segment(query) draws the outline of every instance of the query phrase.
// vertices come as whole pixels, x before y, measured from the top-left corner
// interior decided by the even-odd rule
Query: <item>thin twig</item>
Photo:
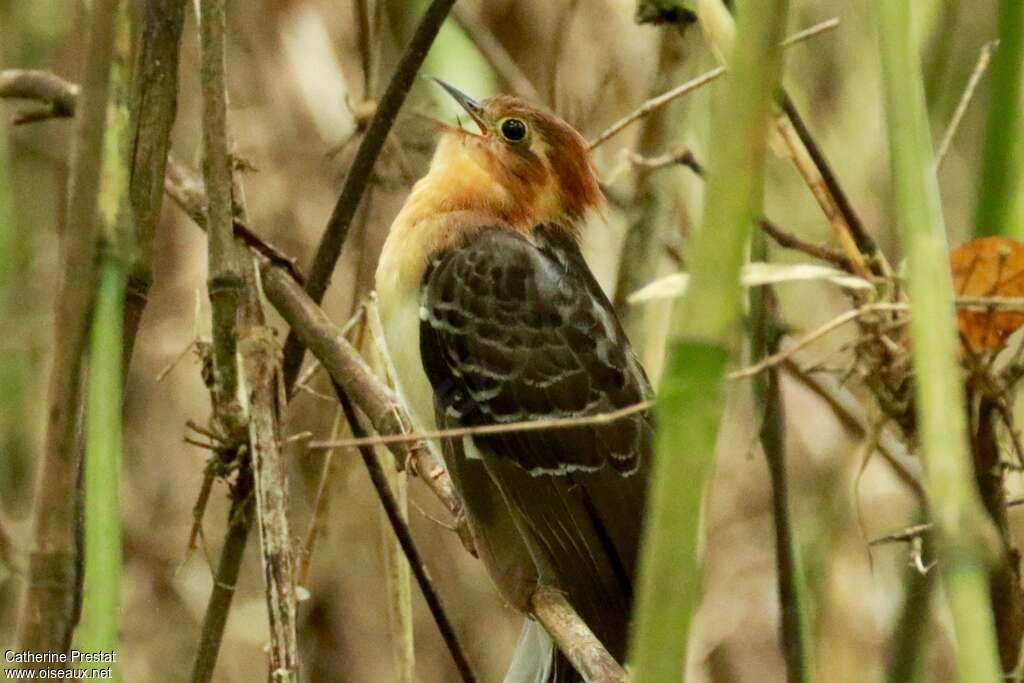
[[[796,380],[826,403],[840,424],[855,438],[862,439],[869,437],[869,431],[862,414],[863,408],[854,395],[843,390],[833,378],[820,378],[809,374],[802,369],[791,359],[783,361],[783,368]],[[915,496],[922,505],[926,504],[926,495],[918,477],[913,474],[901,461],[900,456],[907,458],[903,444],[884,430],[879,436],[877,447],[884,460],[888,463],[896,476]]]
[[[879,312],[909,311],[909,305],[901,303],[876,303],[866,305],[846,311],[818,328],[800,337],[784,350],[766,357],[760,361],[745,368],[731,372],[726,377],[731,380],[742,379],[753,376],[771,367],[778,365],[815,341],[845,324],[868,314]]]
[[[530,598],[531,612],[544,627],[559,649],[586,681],[593,683],[625,683],[628,679],[624,670],[574,610],[564,594],[558,589],[547,586],[539,586]]]
[[[967,84],[937,149],[934,165],[937,172],[942,165],[963,118],[974,96],[977,87],[988,68],[993,52],[998,48],[998,41],[994,40],[987,43],[982,47],[977,63],[969,78]]]
[[[532,83],[494,34],[471,8],[464,4],[456,4],[452,10],[453,18],[466,33],[494,71],[511,89],[515,94],[534,102],[541,102],[540,95]]]
[[[632,123],[646,116],[676,99],[710,83],[723,75],[726,71],[726,67],[717,67],[644,102],[637,109],[608,127],[592,140],[588,142],[588,147],[592,151],[610,139]]]
[[[762,217],[758,222],[759,227],[775,242],[781,247],[792,250],[801,252],[818,259],[832,264],[843,271],[854,272],[850,259],[841,251],[823,244],[814,243],[803,240],[788,232],[766,217]]]
[[[788,157],[804,180],[825,216],[845,254],[849,258],[854,274],[869,280],[873,273],[865,261],[864,253],[875,257],[877,250],[873,240],[864,228],[824,155],[789,96],[783,91],[779,98],[783,114],[775,119],[776,129],[785,147]]]
[[[839,17],[834,17],[813,25],[786,38],[781,44],[783,48],[787,48],[802,42],[819,34],[837,28],[840,23]]]
[[[426,602],[453,659],[463,683],[474,683],[476,679],[463,649],[457,638],[439,597],[435,590],[413,540],[411,533],[379,463],[370,448],[364,445],[359,447],[359,451],[393,529],[400,543]],[[364,438],[366,433],[359,422],[351,402],[339,383],[335,383],[334,388],[353,433],[358,438]]]
[[[604,143],[630,124],[678,98],[704,86],[721,77],[728,70],[723,66],[719,66],[644,102],[640,107],[607,128],[596,137],[588,143],[589,150],[593,150]],[[792,36],[783,41],[782,46],[787,48],[834,28],[839,24],[838,19],[831,19],[811,27]]]
[[[455,0],[432,0],[400,60],[357,151],[336,204],[318,245],[308,277],[305,289],[315,303],[320,304],[328,287],[351,224],[370,179],[372,171],[400,109],[439,30]],[[301,367],[304,349],[293,331],[286,340],[282,367],[286,386],[291,387]]]
[[[781,640],[788,682],[803,683],[809,680],[810,660],[810,637],[804,605],[805,586],[803,580],[789,497],[789,481],[786,459],[786,405],[782,390],[780,369],[776,366],[754,380],[751,387],[757,412],[762,416],[759,438],[769,471],[773,514],[778,598],[781,612]],[[754,359],[778,353],[784,329],[779,313],[779,305],[774,288],[767,286],[760,290],[751,291],[749,297],[752,313],[751,349]],[[753,241],[752,252],[755,258],[763,260],[766,256],[765,237],[761,235]]]
[[[801,252],[823,261],[831,263],[837,267],[848,272],[854,272],[850,259],[841,251],[825,245],[808,242],[797,237],[766,217],[761,217],[758,222],[759,227],[781,247]],[[659,168],[670,163],[680,164],[692,170],[698,178],[706,179],[705,167],[689,148],[685,148],[674,154],[651,158],[646,158],[631,155],[630,160],[635,164],[645,165],[649,168]]]
[[[908,542],[916,538],[920,538],[929,532],[933,527],[933,523],[924,523],[913,525],[896,532],[874,539],[869,542],[869,546],[874,546],[900,542]],[[1006,508],[1010,509],[1024,505],[1024,497],[1017,497],[1006,500]]]
[[[643,401],[618,410],[582,417],[558,418],[497,424],[493,424],[385,436],[345,439],[334,441],[314,441],[307,446],[311,450],[318,450],[358,446],[390,445],[412,443],[426,440],[457,439],[472,435],[489,435],[547,430],[610,423],[649,409],[654,406],[654,401]]]

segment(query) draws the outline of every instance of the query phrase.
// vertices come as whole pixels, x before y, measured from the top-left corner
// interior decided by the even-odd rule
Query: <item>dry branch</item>
[[[259,279],[254,256],[248,255],[245,274],[244,303],[239,335],[238,349],[242,359],[242,377],[250,408],[249,421],[249,448],[255,483],[257,522],[258,520],[271,636],[270,661],[270,680],[274,682],[298,681],[298,655],[296,611],[295,575],[287,512],[288,483],[281,451],[278,348],[272,332],[264,320],[259,290]]]
[[[263,267],[263,282],[266,295],[302,342],[319,360],[331,376],[368,418],[379,435],[399,438],[390,449],[400,461],[410,463],[456,520],[458,534],[468,548],[472,548],[472,540],[449,475],[421,440],[405,438],[410,423],[393,392],[379,380],[318,306],[305,294],[300,286],[279,268]]]
[[[547,631],[559,649],[588,683],[626,683],[627,677],[623,668],[610,654],[572,607],[563,593],[554,587],[541,586],[532,594],[530,602],[532,613]]]
[[[433,585],[419,554],[409,529],[383,471],[372,450],[366,446],[361,446],[359,451],[395,534],[402,548],[437,626],[450,652],[463,683],[475,683],[476,678]],[[333,386],[353,433],[358,438],[366,435],[357,417],[351,401],[342,386],[335,380]]]
[[[373,168],[381,152],[400,109],[439,30],[455,0],[432,0],[400,60],[362,140],[347,174],[345,182],[317,248],[309,273],[305,289],[315,303],[320,304],[327,289],[353,219],[369,182]],[[302,365],[303,347],[293,332],[287,339],[284,350],[283,371],[286,386],[290,388]]]
[[[10,69],[0,72],[0,98],[29,100],[46,104],[46,108],[17,114],[13,120],[16,125],[52,118],[65,118],[74,116],[79,91],[78,87],[48,72],[36,70]]]
[[[136,59],[132,74],[131,114],[133,126],[130,163],[129,193],[135,237],[135,248],[128,280],[124,318],[124,371],[128,370],[136,336],[152,281],[153,241],[162,206],[164,179],[171,131],[176,117],[178,93],[179,49],[184,20],[184,0],[148,0],[142,10],[142,23]],[[73,86],[65,84],[73,95]]]
[[[236,327],[243,286],[235,252],[233,231],[232,164],[229,152],[225,74],[225,0],[205,0],[201,4],[201,70],[203,102],[203,173],[207,193],[206,213],[209,238],[208,261],[208,290],[212,313],[214,413],[225,433],[241,438],[241,431],[245,428],[243,410],[238,398],[239,388]]]
[[[453,17],[458,25],[464,30],[497,75],[517,95],[533,102],[541,102],[541,97],[531,81],[525,74],[493,33],[473,10],[465,4],[456,4],[452,10]]]

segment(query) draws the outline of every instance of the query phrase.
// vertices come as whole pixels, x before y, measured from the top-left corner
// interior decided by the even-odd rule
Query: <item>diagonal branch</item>
[[[334,209],[319,243],[309,273],[305,289],[315,303],[320,304],[327,289],[353,219],[369,182],[373,168],[381,152],[400,109],[428,52],[455,0],[432,0],[407,47],[384,94],[380,100],[375,114],[357,151]],[[295,334],[290,334],[284,347],[283,370],[286,386],[291,387],[301,366],[304,352],[300,342]]]

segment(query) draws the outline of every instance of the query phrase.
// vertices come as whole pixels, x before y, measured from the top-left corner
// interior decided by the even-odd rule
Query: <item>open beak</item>
[[[480,103],[448,83],[438,78],[430,76],[429,78],[435,82],[445,90],[469,115],[477,124],[482,134],[486,135],[488,128],[483,119],[483,108]]]

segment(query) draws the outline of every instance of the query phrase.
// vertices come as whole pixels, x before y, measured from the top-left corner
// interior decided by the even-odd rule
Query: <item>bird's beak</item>
[[[480,128],[481,133],[486,135],[488,128],[483,119],[484,110],[481,104],[472,98],[445,81],[435,77],[428,77],[435,82],[441,87],[464,109]]]

